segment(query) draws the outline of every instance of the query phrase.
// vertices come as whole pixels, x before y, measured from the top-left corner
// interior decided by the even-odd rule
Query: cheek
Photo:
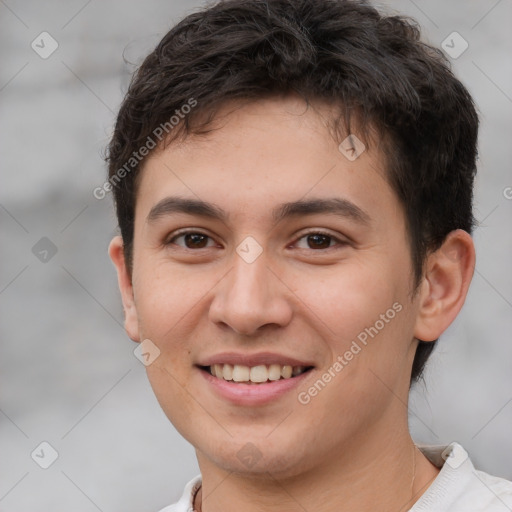
[[[181,270],[167,263],[157,263],[140,268],[135,287],[135,295],[141,335],[154,341],[163,352],[172,348],[174,353],[181,345],[181,341],[186,339],[183,335],[195,326],[202,299],[207,291],[213,287],[216,281],[211,273],[206,273],[196,269]]]
[[[347,340],[355,339],[366,328],[380,321],[380,316],[389,311],[388,316],[396,317],[393,305],[396,301],[402,303],[405,297],[402,285],[396,280],[396,276],[390,276],[388,272],[383,272],[369,265],[355,262],[320,269],[316,267],[308,272],[289,272],[286,281],[295,284],[293,291],[305,307],[304,312],[310,311],[312,320],[331,341],[342,349]]]
[[[370,404],[376,401],[376,385],[385,393],[386,388],[378,379],[393,386],[404,373],[404,365],[408,364],[410,342],[412,338],[413,316],[408,300],[409,281],[391,268],[384,271],[378,266],[347,263],[346,267],[340,266],[325,269],[323,277],[318,278],[318,270],[314,275],[290,276],[290,282],[298,283],[293,290],[305,305],[303,311],[308,312],[310,322],[317,334],[317,338],[325,343],[331,360],[327,362],[331,375],[325,375],[331,392],[325,393],[326,407],[332,401],[346,406],[348,401]]]

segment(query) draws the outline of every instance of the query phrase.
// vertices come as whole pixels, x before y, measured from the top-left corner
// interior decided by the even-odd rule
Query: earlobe
[[[474,246],[471,236],[465,231],[458,229],[448,234],[442,246],[428,257],[419,295],[419,304],[414,336],[418,339],[425,341],[434,341],[449,327],[463,306],[474,271],[475,263],[475,255]]]
[[[125,329],[129,337],[134,341],[138,342],[140,341],[138,321],[136,306],[134,299],[132,280],[126,264],[124,252],[123,240],[120,236],[116,236],[112,240],[109,245],[108,253],[117,271],[118,283],[121,295],[125,316]]]

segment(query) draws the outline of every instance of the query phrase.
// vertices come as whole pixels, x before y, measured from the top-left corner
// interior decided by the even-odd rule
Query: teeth
[[[260,366],[251,367],[250,372],[250,381],[258,383],[265,382],[268,380],[268,371],[265,365],[258,365]]]
[[[226,365],[215,365],[220,367],[221,369],[217,372],[217,377],[222,378],[226,380],[232,380],[233,378],[233,366],[229,364],[224,364]]]
[[[274,364],[268,365],[260,365],[252,367],[241,365],[220,364],[210,365],[210,373],[214,376],[228,381],[262,383],[264,382],[290,378],[301,374],[306,370],[306,366],[295,366]]]
[[[234,365],[233,371],[232,374],[232,380],[236,382],[245,382],[249,380],[250,376],[250,368],[246,366],[238,365]]]
[[[292,373],[292,377],[293,376],[299,375],[305,371],[305,367],[303,366],[295,366],[297,367],[293,367]]]
[[[286,379],[286,378],[290,378],[292,375],[293,370],[291,366],[287,365],[286,365],[282,367],[281,372],[281,376]]]
[[[221,377],[223,376],[223,369],[222,365],[219,364],[215,364],[212,372],[214,376]]]
[[[278,380],[281,378],[281,366],[276,364],[273,364],[269,366],[269,380],[273,381]]]

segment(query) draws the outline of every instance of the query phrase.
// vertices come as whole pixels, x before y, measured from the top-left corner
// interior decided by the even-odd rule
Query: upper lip
[[[304,367],[314,366],[311,362],[299,360],[295,358],[280,354],[268,352],[262,352],[254,354],[243,354],[232,352],[224,352],[208,357],[198,363],[198,366],[211,366],[215,364],[222,364],[241,365],[250,367],[262,365],[269,365],[274,364],[294,366],[306,366]]]

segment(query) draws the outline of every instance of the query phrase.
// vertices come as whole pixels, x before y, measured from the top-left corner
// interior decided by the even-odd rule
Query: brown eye
[[[348,245],[347,242],[327,232],[315,231],[303,234],[295,243],[295,246],[300,249],[311,249],[319,251],[321,250],[332,249],[336,247],[340,248],[340,249]]]
[[[324,249],[330,247],[332,237],[322,234],[312,234],[307,236],[308,247],[312,249]]]
[[[200,249],[210,247],[214,244],[212,239],[208,235],[198,232],[194,232],[190,231],[188,232],[182,233],[170,239],[167,245],[174,244],[187,249]]]
[[[209,237],[198,233],[194,233],[192,234],[188,234],[184,236],[185,244],[188,248],[202,248],[206,247],[207,243]]]

